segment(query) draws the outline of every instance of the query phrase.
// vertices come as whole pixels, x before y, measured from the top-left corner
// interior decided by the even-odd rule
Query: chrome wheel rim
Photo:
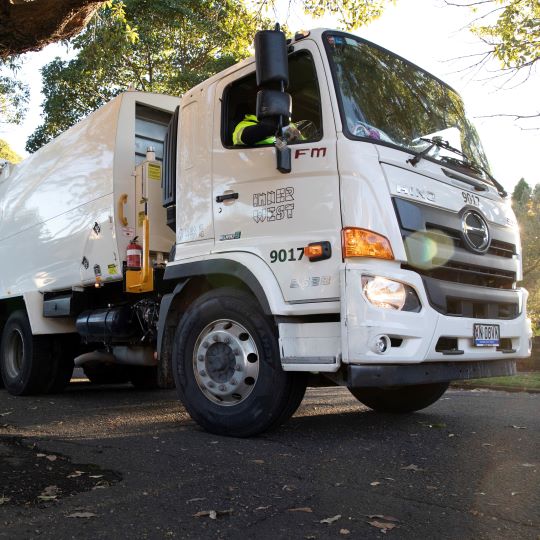
[[[221,406],[234,406],[244,401],[252,392],[258,379],[260,362],[258,350],[253,338],[244,326],[234,321],[226,319],[219,319],[206,326],[199,335],[195,344],[193,358],[193,370],[197,384],[207,399]]]
[[[22,334],[18,329],[14,329],[8,339],[5,356],[5,368],[7,376],[12,379],[18,378],[21,373],[23,364],[24,352],[24,343]]]

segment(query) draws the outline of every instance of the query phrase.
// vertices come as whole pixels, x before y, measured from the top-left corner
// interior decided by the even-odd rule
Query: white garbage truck
[[[255,56],[225,70],[178,98],[137,92],[123,93],[13,168],[6,163],[0,175],[0,307],[2,384],[13,395],[58,391],[68,383],[75,363],[95,382],[131,381],[138,387],[175,384],[180,399],[195,421],[213,433],[247,437],[283,423],[298,409],[308,383],[346,386],[360,402],[377,411],[399,413],[424,409],[442,396],[451,380],[514,374],[516,359],[529,356],[531,333],[526,313],[527,292],[521,288],[521,251],[518,229],[508,195],[491,174],[479,137],[467,118],[461,98],[449,85],[399,56],[352,34],[321,29],[298,34],[288,41],[279,30],[258,32],[255,41]],[[271,122],[276,134],[252,146],[234,144],[233,133],[248,115],[253,125]]]

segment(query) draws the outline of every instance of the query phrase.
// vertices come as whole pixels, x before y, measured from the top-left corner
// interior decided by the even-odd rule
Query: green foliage
[[[532,191],[530,187],[523,177],[516,185],[512,194],[512,204],[516,213],[522,213],[526,208],[530,199]]]
[[[73,40],[72,45],[79,54],[71,61],[56,59],[42,69],[44,101],[43,106],[43,122],[27,141],[27,151],[35,151],[49,140],[121,92],[131,88],[144,91],[179,95],[200,82],[248,55],[257,24],[240,0],[164,0],[127,0],[123,2],[111,0],[98,14],[82,34]]]
[[[356,29],[376,19],[381,16],[387,4],[394,4],[396,0],[288,0],[289,10],[292,6],[296,6],[312,17],[317,18],[327,15],[337,16],[340,26],[348,30]],[[278,0],[255,0],[254,4],[259,7],[259,12],[265,11],[270,14],[278,11]]]
[[[22,160],[21,156],[15,152],[5,140],[0,139],[0,160],[6,160],[12,163],[17,163]]]
[[[493,55],[499,60],[504,68],[511,69],[519,69],[532,66],[540,57],[540,2],[536,0],[491,0],[490,6],[497,14],[495,23],[472,26],[473,31],[485,41],[492,46]]]
[[[29,97],[29,90],[27,86],[16,79],[16,72],[20,65],[13,60],[8,62],[0,61],[0,123],[21,123],[24,117]]]
[[[328,14],[338,16],[340,25],[344,26],[348,30],[355,29],[381,16],[387,3],[394,3],[394,0],[340,0],[336,1],[332,0],[304,0],[302,3],[304,7],[305,13],[315,17],[321,17]]]
[[[523,286],[529,290],[528,312],[533,324],[533,330],[536,335],[540,335],[540,235],[540,183],[532,189],[522,177],[516,186],[512,195],[513,206],[520,228],[523,257]]]

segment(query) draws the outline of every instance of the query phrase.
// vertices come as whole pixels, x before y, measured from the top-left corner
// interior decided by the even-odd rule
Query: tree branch
[[[4,60],[11,56],[41,49],[50,43],[71,38],[79,33],[88,23],[93,14],[104,2],[100,0],[34,0],[30,1],[14,0],[0,0],[0,59]]]
[[[527,115],[509,114],[502,114],[504,113],[488,115],[475,116],[475,118],[482,118],[503,117],[510,117],[515,119],[516,120],[535,118],[540,117],[540,111],[539,113]]]
[[[456,7],[472,7],[474,6],[487,4],[492,2],[494,0],[481,0],[474,2],[457,3],[448,1],[449,0],[445,0],[445,4],[449,6]]]

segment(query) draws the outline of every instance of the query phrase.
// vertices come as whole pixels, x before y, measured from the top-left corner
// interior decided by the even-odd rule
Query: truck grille
[[[461,232],[458,230],[442,227],[432,223],[426,223],[426,229],[432,237],[443,236],[452,239],[455,247],[466,249],[465,244],[461,236]],[[492,239],[490,246],[487,251],[487,254],[493,255],[498,257],[511,258],[516,254],[515,245],[495,239]]]
[[[422,276],[431,307],[446,315],[464,317],[502,319],[513,319],[520,314],[519,294],[515,287],[519,262],[516,255],[517,236],[510,228],[489,226],[492,238],[488,252],[480,254],[468,250],[461,236],[461,216],[455,213],[397,198],[393,198],[407,255],[408,263],[402,267],[415,272]]]
[[[516,277],[515,272],[483,267],[477,267],[449,261],[442,265],[428,269],[420,268],[409,265],[403,265],[403,268],[412,270],[424,276],[446,281],[457,283],[502,289],[513,289]]]

